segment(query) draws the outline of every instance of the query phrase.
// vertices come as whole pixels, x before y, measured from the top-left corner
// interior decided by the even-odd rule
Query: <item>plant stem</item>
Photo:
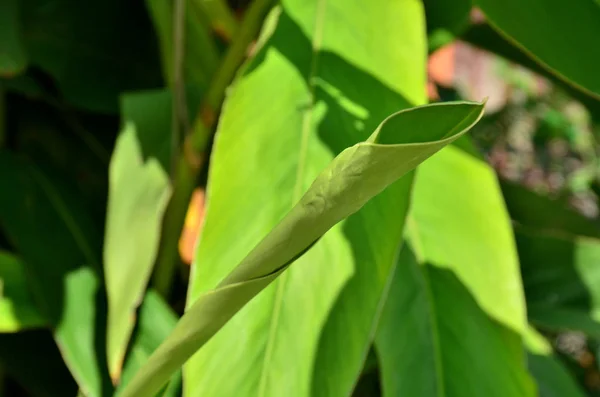
[[[192,0],[190,5],[196,7],[201,8],[208,19],[213,30],[224,39],[229,41],[235,36],[238,29],[238,23],[233,13],[227,4],[225,0]]]
[[[257,36],[265,16],[275,0],[255,0],[248,9],[232,43],[228,49],[222,62],[213,78],[195,119],[191,132],[187,135],[176,166],[173,195],[167,208],[162,230],[161,244],[153,277],[154,288],[163,296],[167,296],[170,291],[176,265],[179,261],[178,245],[188,206],[199,175],[207,159],[206,152],[216,120],[216,115],[226,94],[226,90],[246,56],[247,50],[250,44]]]

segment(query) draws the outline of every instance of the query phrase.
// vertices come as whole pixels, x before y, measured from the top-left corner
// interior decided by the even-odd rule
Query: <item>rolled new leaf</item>
[[[457,139],[477,123],[483,113],[484,103],[456,102],[437,104],[413,108],[396,113],[385,119],[368,139],[344,150],[323,170],[300,200],[280,222],[215,289],[201,296],[188,310],[180,320],[173,332],[148,360],[123,392],[122,397],[144,397],[154,395],[177,369],[181,366],[221,328],[224,324],[248,302],[282,273],[292,263],[309,249],[318,239],[338,222],[358,211],[366,202],[439,150]]]

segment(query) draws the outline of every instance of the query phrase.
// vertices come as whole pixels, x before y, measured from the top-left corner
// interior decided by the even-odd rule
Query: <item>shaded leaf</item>
[[[578,330],[600,338],[600,266],[600,241],[583,237],[558,235],[521,230],[516,234],[521,263],[523,280],[528,307],[528,315],[532,323],[541,328],[552,330]]]
[[[90,397],[109,395],[111,387],[104,364],[104,337],[105,299],[99,278],[100,238],[83,202],[65,181],[52,173],[50,169],[39,170],[34,164],[23,161],[8,152],[0,152],[0,210],[0,224],[26,265],[29,284],[40,311],[54,328],[54,336],[67,365],[83,391]]]
[[[519,333],[495,321],[482,308],[468,288],[460,279],[460,274],[450,267],[420,264],[409,248],[405,247],[399,257],[396,271],[375,341],[380,362],[383,396],[407,396],[434,397],[457,396],[465,397],[476,396],[521,397],[534,395],[534,388],[526,372],[524,354]]]
[[[110,373],[113,379],[118,379],[130,336],[135,324],[135,312],[146,290],[146,285],[151,274],[158,249],[162,219],[171,190],[168,176],[156,159],[152,158],[144,162],[134,125],[129,122],[118,137],[109,170],[109,194],[104,249],[104,268],[108,307],[107,352]]]
[[[528,367],[538,386],[539,397],[561,397],[565,396],[574,397],[584,397],[586,394],[577,383],[563,364],[558,357],[554,356],[550,343],[544,337],[531,328],[527,332],[526,342],[528,349]]]
[[[422,7],[419,1],[376,1],[367,8],[362,1],[292,1],[285,2],[267,20],[256,57],[247,64],[228,96],[213,149],[207,194],[207,213],[197,256],[188,300],[190,304],[202,293],[211,290],[288,212],[327,164],[344,149],[366,139],[385,117],[401,108],[425,102],[426,43]],[[402,232],[412,177],[407,176],[369,203],[361,212],[327,234],[288,272],[240,313],[186,366],[184,387],[186,396],[213,395],[349,395],[367,354]],[[426,141],[442,125],[413,129],[412,125],[402,130],[403,142]],[[275,99],[267,108],[256,97]],[[296,371],[284,370],[291,361]],[[306,290],[315,294],[307,300]],[[239,329],[248,330],[239,338]],[[457,113],[457,118],[449,124],[461,122]]]
[[[47,322],[39,312],[30,293],[26,277],[24,264],[15,256],[7,252],[0,251],[0,332],[14,332],[29,328],[36,328],[45,326]]]
[[[22,0],[23,22],[23,39],[32,64],[47,72],[56,80],[59,90],[68,102],[75,106],[96,111],[117,113],[118,107],[118,96],[121,92],[138,89],[156,87],[160,85],[159,59],[152,36],[152,30],[144,9],[135,2],[125,2],[117,0],[100,1],[90,4],[76,0]]]
[[[595,67],[600,61],[600,46],[596,45],[595,38],[600,36],[600,6],[592,0],[578,0],[567,3],[561,0],[508,0],[504,1],[490,0],[474,0],[474,4],[478,6],[486,15],[490,24],[545,68],[574,86],[595,96],[600,98],[600,77]]]
[[[172,333],[151,357],[125,389],[123,396],[146,396],[156,392],[176,370],[213,336],[236,312],[286,270],[290,264],[303,255],[310,257],[317,251],[310,250],[313,246],[317,247],[322,236],[337,223],[357,211],[370,200],[423,161],[470,129],[481,117],[484,105],[464,102],[427,106],[399,112],[386,119],[365,142],[358,143],[344,150],[320,173],[306,192],[285,216],[215,289],[200,296],[189,308]],[[303,321],[309,321],[310,315],[301,316]],[[316,295],[322,291],[313,290]],[[300,364],[294,359],[294,365]]]
[[[28,60],[21,36],[21,25],[19,0],[4,0],[0,6],[0,76],[10,76],[15,75],[21,72],[26,68]]]
[[[524,227],[554,233],[586,236],[600,238],[600,222],[585,217],[568,206],[568,203],[558,200],[553,200],[548,197],[534,192],[513,182],[506,181],[502,181],[501,185],[504,198],[510,215],[513,220]]]
[[[30,330],[12,334],[0,334],[0,362],[4,371],[13,378],[33,397],[75,397],[77,393],[77,385],[65,365],[50,332],[46,330]]]
[[[125,122],[130,122],[135,126],[138,139],[144,159],[153,158],[157,159],[165,171],[169,171],[171,167],[171,157],[173,152],[171,134],[172,124],[172,93],[167,89],[127,93],[121,96],[121,115]],[[188,109],[198,109],[203,92],[190,87],[186,90]],[[194,115],[190,113],[190,122]]]

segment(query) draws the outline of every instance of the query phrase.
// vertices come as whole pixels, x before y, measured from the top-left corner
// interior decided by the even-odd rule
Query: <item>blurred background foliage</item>
[[[272,2],[256,0],[185,0],[186,13],[177,16],[177,1],[154,0],[106,1],[46,0],[2,0],[0,7],[0,369],[0,396],[107,396],[115,394],[115,378],[125,384],[171,330],[184,309],[193,258],[201,231],[212,138],[225,92],[245,58],[254,52],[256,35]],[[600,270],[600,97],[588,78],[559,77],[537,61],[546,55],[524,50],[497,21],[502,18],[491,4],[508,7],[498,0],[448,2],[423,0],[429,49],[427,90],[431,101],[489,98],[486,114],[470,135],[476,148],[496,172],[514,228],[531,333],[525,336],[529,369],[542,396],[600,396]],[[161,171],[177,185],[191,185],[181,197],[175,192],[167,209],[157,200],[147,204],[150,218],[128,220],[129,227],[155,230],[157,236],[142,236],[157,251],[135,269],[141,280],[128,301],[140,318],[123,326],[125,338],[132,340],[106,353],[104,342],[109,303],[103,283],[123,266],[106,260],[111,257],[102,243],[110,217],[111,159],[126,123],[136,126],[139,147],[124,149],[137,159],[157,159],[154,171],[139,165],[141,160],[123,168],[140,171],[119,188],[143,195],[153,188],[157,196],[170,194],[167,187],[141,184],[146,174]],[[386,396],[376,349],[370,349],[353,396]],[[178,181],[178,157],[198,166],[187,180]],[[181,374],[176,374],[164,393],[169,396],[181,395]],[[171,230],[171,242],[156,241],[165,210],[164,230]],[[127,245],[127,229],[114,247],[117,259]],[[592,0],[577,0],[583,9],[600,6]],[[145,288],[157,256],[154,280],[148,293]],[[574,47],[574,51],[596,43],[598,35]],[[568,76],[570,64],[560,65],[558,71]],[[552,26],[556,31],[569,30],[571,26]],[[191,135],[192,157],[186,150]],[[532,10],[539,1],[527,0]]]

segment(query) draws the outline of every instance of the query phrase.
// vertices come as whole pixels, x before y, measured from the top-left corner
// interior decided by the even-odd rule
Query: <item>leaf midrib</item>
[[[321,44],[324,22],[325,8],[327,0],[317,0],[315,20],[315,28],[312,43],[312,56],[310,70],[308,76],[307,82],[309,89],[309,95],[310,103],[304,113],[302,120],[301,138],[298,163],[292,201],[290,208],[300,199],[303,192],[303,183],[309,140],[311,129],[313,113],[315,102],[315,85],[313,81],[317,71],[318,63],[318,57]],[[268,375],[268,371],[272,358],[275,341],[275,335],[278,327],[286,281],[288,277],[288,272],[284,272],[276,281],[277,285],[274,298],[268,337],[267,338],[263,364],[259,383],[258,396],[261,397],[265,396]]]

